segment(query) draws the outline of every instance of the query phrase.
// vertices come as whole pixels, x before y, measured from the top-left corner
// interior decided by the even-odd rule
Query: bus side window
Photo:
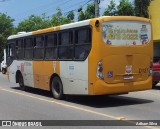
[[[9,56],[13,58],[14,56],[15,58],[15,43],[14,42],[10,44],[9,47]]]
[[[34,59],[43,59],[44,57],[44,37],[42,36],[36,36],[34,39]]]
[[[84,28],[85,29],[80,29],[75,31],[75,59],[79,60],[83,60],[86,59],[90,51],[91,45],[91,31],[88,27],[88,29]]]
[[[66,60],[71,59],[73,59],[73,49],[74,51],[73,46],[73,33],[70,31],[67,31],[59,33],[59,40],[58,53],[59,59],[65,60],[66,58]]]
[[[57,59],[57,34],[51,33],[52,34],[47,34],[45,37],[45,59]]]
[[[29,60],[33,59],[33,50],[32,39],[33,38],[29,37],[25,39],[24,40],[24,58]]]
[[[18,39],[16,42],[16,58],[19,59],[23,59],[24,57],[23,44],[23,39]]]

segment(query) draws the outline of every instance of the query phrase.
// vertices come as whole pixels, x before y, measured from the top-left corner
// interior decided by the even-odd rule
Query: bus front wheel
[[[63,99],[64,96],[63,91],[63,86],[61,81],[59,77],[55,76],[52,80],[51,86],[51,90],[54,98],[57,99]]]
[[[19,85],[21,90],[25,90],[24,82],[22,74],[20,73],[18,77],[18,79]]]

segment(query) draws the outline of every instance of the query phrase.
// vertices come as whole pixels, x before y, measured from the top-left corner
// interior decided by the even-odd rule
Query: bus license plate
[[[125,75],[123,76],[125,80],[133,79],[133,75]]]

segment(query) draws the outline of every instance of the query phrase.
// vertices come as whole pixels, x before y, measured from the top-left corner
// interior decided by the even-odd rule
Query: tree
[[[83,11],[80,11],[78,15],[78,21],[86,20],[85,19],[85,15]]]
[[[67,16],[68,19],[73,21],[74,19],[74,12],[72,11],[70,11]]]
[[[58,6],[56,10],[57,10],[57,13],[52,16],[51,22],[52,26],[57,26],[65,24],[70,23],[72,22],[73,14],[72,13],[68,14],[68,17],[63,16],[60,8]]]
[[[116,4],[114,0],[111,0],[110,3],[105,10],[103,14],[105,16],[110,16],[117,15],[117,13]]]
[[[137,16],[144,17],[148,18],[149,17],[148,12],[148,7],[150,4],[151,0],[134,0],[135,10],[135,15]]]
[[[117,7],[117,14],[121,16],[133,16],[134,14],[134,8],[132,4],[132,3],[127,0],[120,0],[120,3]]]
[[[45,14],[40,15],[42,16],[38,16],[32,15],[28,17],[30,18],[23,20],[25,21],[20,22],[17,27],[16,30],[17,32],[24,31],[28,32],[40,29],[46,28],[51,26],[51,24],[48,18],[46,20],[46,18]]]
[[[86,10],[82,11],[79,12],[78,17],[78,21],[84,20],[92,18],[96,17],[95,16],[95,7],[94,3],[90,3],[92,4],[88,4]]]
[[[0,52],[2,55],[3,51],[3,50],[6,44],[8,36],[12,35],[13,33],[14,28],[13,23],[14,19],[13,19],[9,16],[5,15],[7,14],[1,13],[0,14]]]
[[[87,5],[87,9],[85,11],[85,19],[88,19],[96,17],[95,16],[95,5],[96,4],[92,3]]]

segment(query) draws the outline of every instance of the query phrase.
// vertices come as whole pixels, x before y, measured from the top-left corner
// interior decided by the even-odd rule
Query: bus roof
[[[46,32],[51,32],[57,30],[57,28],[60,28],[58,30],[62,30],[72,28],[84,26],[89,25],[90,21],[90,19],[82,21],[81,21],[68,24],[60,25],[62,26],[48,28],[34,31],[30,32],[23,33],[25,32],[21,33],[20,33],[16,35],[12,35],[8,37],[8,40],[18,38],[24,37],[36,34],[40,34]]]
[[[90,24],[90,22],[92,19],[87,19],[89,20],[85,20],[72,23],[62,25],[54,27],[46,28],[47,29],[42,29],[30,32],[25,32],[21,33],[21,32],[15,35],[12,35],[8,37],[8,40],[18,38],[24,37],[32,35],[41,34],[54,31],[58,30],[62,30],[72,28],[84,26],[86,26]],[[100,20],[101,19],[105,20],[103,19],[119,20],[137,20],[146,22],[150,22],[150,20],[145,18],[133,16],[104,16],[97,18],[93,18],[94,21],[95,19],[99,20],[98,19]]]

